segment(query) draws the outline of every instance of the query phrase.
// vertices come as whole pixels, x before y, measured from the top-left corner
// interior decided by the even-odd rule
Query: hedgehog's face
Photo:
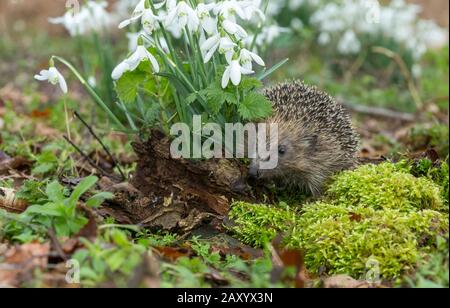
[[[268,180],[275,179],[288,180],[294,176],[300,176],[304,173],[307,173],[310,168],[310,159],[314,152],[314,149],[317,143],[317,136],[304,136],[291,130],[286,130],[280,129],[279,133],[278,140],[270,140],[268,153],[262,157],[258,154],[256,159],[252,160],[249,172],[250,177],[256,179]],[[274,155],[278,155],[278,165],[273,169],[263,169],[260,167],[262,162],[268,161],[269,159],[273,159]]]

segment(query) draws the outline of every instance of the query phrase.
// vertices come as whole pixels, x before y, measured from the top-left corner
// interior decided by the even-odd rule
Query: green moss
[[[417,178],[410,174],[402,171],[394,164],[390,163],[386,163],[379,165],[365,165],[354,171],[347,171],[338,175],[330,186],[327,192],[328,197],[335,202],[346,204],[351,204],[370,207],[377,209],[397,209],[401,211],[409,211],[415,209],[423,209],[446,210],[446,207],[440,196],[441,192],[440,187],[429,180],[425,178]]]
[[[437,236],[448,234],[448,207],[442,200],[440,187],[425,177],[417,178],[393,164],[387,163],[376,166],[372,165],[363,166],[356,170],[344,172],[336,176],[326,192],[324,200],[308,204],[299,210],[283,206],[279,208],[238,202],[232,207],[231,216],[237,225],[233,230],[246,243],[259,246],[263,245],[281,233],[285,234],[285,245],[305,250],[305,262],[310,272],[316,274],[324,270],[329,274],[349,274],[356,278],[361,278],[367,273],[367,261],[377,261],[382,279],[394,279],[402,273],[412,270],[418,261],[433,250]]]

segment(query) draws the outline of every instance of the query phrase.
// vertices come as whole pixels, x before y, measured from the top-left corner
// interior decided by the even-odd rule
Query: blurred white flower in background
[[[421,6],[407,3],[403,0],[394,0],[386,5],[376,5],[376,0],[349,0],[338,2],[332,2],[317,7],[310,19],[313,26],[319,30],[318,43],[322,45],[326,45],[337,40],[337,51],[343,55],[359,53],[364,41],[368,36],[375,39],[384,38],[390,39],[408,48],[417,62],[429,48],[441,46],[446,42],[447,33],[434,22],[420,19]],[[313,1],[301,0],[294,2],[308,2],[311,6]],[[368,11],[368,4],[371,4],[371,11]]]
[[[72,10],[67,11],[63,16],[54,18],[49,18],[49,22],[55,24],[61,24],[64,26],[71,36],[83,35],[92,32],[102,32],[110,27],[115,21],[112,15],[107,11],[108,3],[105,1],[88,1],[83,5],[82,5],[79,12],[75,12]]]
[[[341,38],[338,44],[337,48],[340,53],[345,55],[350,54],[356,54],[360,52],[361,48],[361,44],[353,30],[347,30]]]

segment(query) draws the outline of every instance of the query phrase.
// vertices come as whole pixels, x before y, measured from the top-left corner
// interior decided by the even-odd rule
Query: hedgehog
[[[267,124],[274,123],[278,124],[278,147],[275,142],[268,140],[269,155],[278,154],[278,166],[274,169],[260,169],[260,162],[263,158],[257,157],[250,162],[249,177],[254,180],[270,180],[281,186],[295,188],[311,193],[315,196],[322,194],[324,182],[331,176],[340,171],[356,167],[359,138],[352,126],[350,117],[345,111],[343,107],[330,96],[314,87],[307,85],[301,81],[296,81],[289,83],[284,83],[264,90],[264,95],[273,103],[274,115],[267,121]]]

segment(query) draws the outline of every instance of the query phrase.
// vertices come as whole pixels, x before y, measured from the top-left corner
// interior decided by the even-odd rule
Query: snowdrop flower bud
[[[34,78],[40,81],[47,81],[52,84],[54,85],[59,84],[59,85],[64,94],[68,93],[68,89],[67,84],[64,78],[60,72],[55,68],[54,63],[52,58],[50,61],[50,66],[49,70],[42,70],[39,74],[34,76]]]

